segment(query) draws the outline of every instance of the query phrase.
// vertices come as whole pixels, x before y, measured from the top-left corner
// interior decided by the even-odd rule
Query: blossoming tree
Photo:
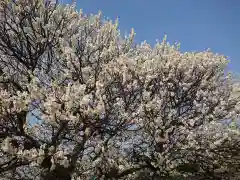
[[[76,12],[74,6],[60,5],[46,7],[43,0],[28,1],[22,0],[11,2],[4,0],[0,2],[4,13],[0,29],[0,139],[1,145],[0,174],[3,179],[59,179],[63,180],[72,179],[78,180],[85,179],[238,179],[240,170],[239,129],[221,124],[222,120],[238,118],[239,110],[239,100],[238,85],[232,81],[231,76],[225,71],[228,61],[224,56],[215,54],[208,50],[203,52],[180,52],[178,44],[170,45],[165,39],[152,47],[145,42],[133,47],[134,30],[128,37],[122,38],[117,28],[118,22],[104,21],[101,17],[101,13],[87,16],[81,12]]]

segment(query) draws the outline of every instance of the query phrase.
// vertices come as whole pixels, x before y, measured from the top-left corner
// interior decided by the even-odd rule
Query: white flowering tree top
[[[218,122],[228,119],[237,120],[240,111],[239,102],[239,87],[225,71],[228,61],[224,56],[215,54],[208,50],[203,52],[181,52],[178,45],[170,45],[165,39],[152,47],[145,42],[133,47],[134,30],[125,38],[121,37],[118,28],[118,22],[104,21],[101,17],[101,13],[94,15],[86,15],[81,11],[77,13],[74,6],[64,6],[60,4],[55,6],[45,6],[45,0],[26,1],[18,0],[13,3],[4,0],[0,2],[4,13],[0,29],[0,141],[1,145],[0,156],[0,176],[5,179],[25,179],[62,180],[73,179],[77,180],[88,179],[210,179],[238,179],[240,170],[240,146],[239,130],[232,125],[229,127]],[[28,118],[31,112],[36,122],[32,123]]]

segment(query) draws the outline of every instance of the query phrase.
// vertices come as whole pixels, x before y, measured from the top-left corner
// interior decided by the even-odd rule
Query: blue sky
[[[114,20],[119,16],[119,27],[124,36],[128,32],[134,27],[136,34],[135,42],[139,42],[146,40],[151,44],[155,43],[157,39],[162,39],[165,33],[166,33],[170,42],[176,41],[181,43],[181,51],[202,51],[209,47],[213,51],[228,56],[231,61],[229,68],[236,73],[240,73],[240,0],[117,0],[77,0],[77,9],[83,9],[83,13],[97,13],[100,9],[104,16]],[[62,0],[66,3],[70,3],[72,0]]]

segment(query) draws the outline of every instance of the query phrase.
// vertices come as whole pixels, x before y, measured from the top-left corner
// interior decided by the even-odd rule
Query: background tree
[[[27,5],[21,0],[10,3],[6,0],[1,3],[4,14],[3,22],[0,26],[0,67],[1,71],[0,92],[0,125],[1,151],[0,174],[4,179],[89,179],[93,178],[104,179],[237,179],[240,171],[239,138],[239,130],[220,123],[224,119],[237,119],[239,112],[239,106],[238,85],[233,83],[231,76],[224,71],[228,61],[225,57],[208,51],[192,53],[193,52],[181,53],[177,44],[172,46],[164,40],[152,47],[145,42],[139,45],[133,46],[134,31],[127,37],[122,39],[117,28],[118,22],[104,21],[101,17],[101,13],[94,15],[85,15],[81,12],[76,12],[74,6],[67,6],[59,5],[46,7],[43,0],[29,1]],[[37,109],[39,113],[35,118],[37,122],[33,123],[27,120],[28,115]]]

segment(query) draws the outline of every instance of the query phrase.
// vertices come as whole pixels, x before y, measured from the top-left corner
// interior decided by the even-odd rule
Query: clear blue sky
[[[166,33],[170,42],[176,41],[181,43],[181,51],[200,51],[209,48],[213,51],[223,54],[229,57],[231,61],[230,65],[230,69],[236,73],[240,73],[240,0],[117,0],[77,0],[77,9],[82,8],[84,13],[97,13],[100,9],[104,16],[114,20],[119,16],[120,24],[120,29],[123,35],[133,27],[135,29],[136,35],[135,41],[138,42],[145,40],[151,44],[155,43],[157,39],[162,39],[165,32]],[[72,2],[70,0],[62,0],[66,3]]]

